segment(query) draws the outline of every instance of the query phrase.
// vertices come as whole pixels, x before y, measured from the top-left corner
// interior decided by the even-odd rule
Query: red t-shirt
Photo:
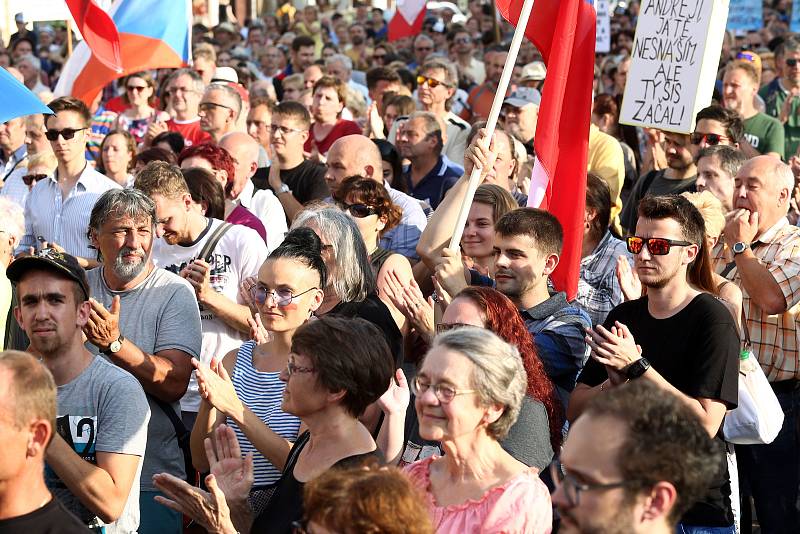
[[[212,141],[212,137],[209,133],[202,130],[200,126],[200,118],[198,117],[193,120],[185,122],[177,122],[174,118],[167,121],[168,130],[179,133],[184,137],[186,147],[190,146],[208,141]]]
[[[344,136],[355,134],[362,134],[363,130],[357,123],[347,120],[339,119],[325,138],[317,140],[314,136],[312,125],[309,137],[304,145],[305,152],[311,152],[313,147],[316,146],[318,153],[322,155],[326,155],[330,147],[336,140]]]

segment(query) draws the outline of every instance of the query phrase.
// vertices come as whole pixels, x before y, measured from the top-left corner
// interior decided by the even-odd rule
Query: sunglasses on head
[[[796,67],[798,63],[800,60],[792,58],[788,58],[784,60],[787,67],[793,68]]]
[[[47,178],[49,176],[46,174],[27,174],[22,177],[23,182],[28,186],[34,183],[36,183],[43,179]]]
[[[699,145],[704,141],[709,145],[714,146],[720,144],[721,141],[728,141],[731,139],[729,137],[722,135],[710,133],[703,133],[695,132],[690,135],[690,142],[695,145]]]
[[[640,254],[646,244],[649,253],[654,256],[665,255],[669,254],[672,246],[690,246],[694,244],[686,241],[673,240],[664,238],[646,238],[635,236],[629,236],[626,241],[628,251],[634,254]]]
[[[419,75],[417,78],[417,83],[421,86],[427,83],[428,87],[435,88],[441,85],[445,87],[449,87],[447,83],[432,78]]]
[[[342,210],[347,211],[354,217],[359,218],[364,218],[377,213],[375,208],[362,203],[348,204],[342,202],[338,203]]]
[[[87,129],[88,128],[81,128],[77,129],[71,128],[67,128],[60,130],[48,129],[45,133],[45,137],[51,141],[56,141],[60,134],[64,140],[69,140],[73,138],[77,132]]]
[[[745,60],[750,62],[754,62],[756,54],[752,52],[748,51],[742,51],[737,54],[736,59]]]

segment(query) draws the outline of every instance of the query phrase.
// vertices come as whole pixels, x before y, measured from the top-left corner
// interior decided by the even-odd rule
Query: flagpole
[[[490,140],[495,130],[501,108],[508,88],[515,63],[535,0],[524,0],[506,60],[485,128],[487,133],[487,141]],[[468,188],[460,210],[449,246],[453,250],[459,250],[460,242],[476,190],[479,184],[481,169],[475,164],[469,178]]]

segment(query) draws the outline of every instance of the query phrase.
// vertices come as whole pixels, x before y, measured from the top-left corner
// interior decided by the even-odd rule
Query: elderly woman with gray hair
[[[410,387],[416,396],[415,404],[422,438],[441,442],[445,455],[429,457],[407,466],[404,470],[414,485],[422,491],[437,533],[503,532],[508,533],[550,533],[552,514],[549,492],[536,472],[515,459],[501,447],[500,443],[516,420],[526,391],[526,373],[518,350],[488,330],[465,326],[437,335]]]

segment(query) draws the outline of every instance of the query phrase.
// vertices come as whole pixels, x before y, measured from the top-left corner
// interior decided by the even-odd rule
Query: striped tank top
[[[280,372],[259,372],[253,366],[252,354],[256,344],[249,340],[240,347],[231,379],[237,394],[243,403],[274,432],[292,442],[296,440],[301,422],[298,417],[286,413],[281,410],[281,402],[285,384],[279,378]],[[228,417],[226,423],[233,429],[239,441],[242,453],[253,452],[254,458],[254,489],[272,484],[280,478],[281,471],[273,466],[252,444],[235,422]]]

